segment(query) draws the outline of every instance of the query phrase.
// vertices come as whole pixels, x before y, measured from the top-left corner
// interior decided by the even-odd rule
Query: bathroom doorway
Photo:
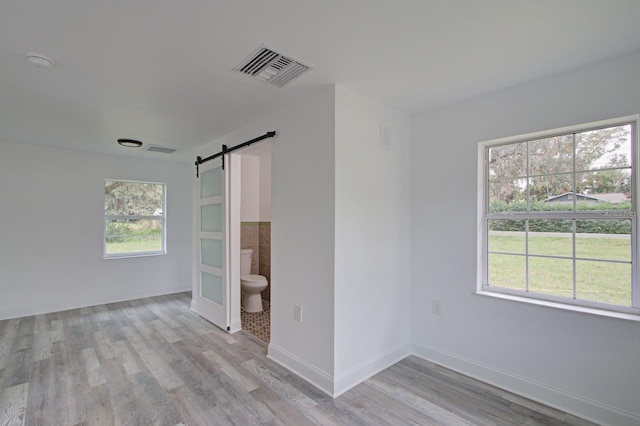
[[[242,295],[240,303],[242,329],[268,344],[270,340],[270,328],[271,290],[273,284],[271,280],[271,141],[265,141],[251,146],[239,152],[241,169],[240,185],[234,185],[236,191],[240,190],[240,238],[239,245],[245,254],[244,258],[246,262],[247,249],[251,249],[250,274],[265,277],[267,287],[259,293],[263,310],[259,312],[250,312],[255,303],[248,306],[245,302],[246,294]]]

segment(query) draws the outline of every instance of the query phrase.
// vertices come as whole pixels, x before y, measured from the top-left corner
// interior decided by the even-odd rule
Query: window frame
[[[167,232],[166,227],[167,219],[167,183],[159,182],[119,179],[110,179],[108,178],[104,180],[104,185],[108,182],[138,183],[156,185],[162,185],[162,215],[155,216],[125,215],[108,215],[106,211],[104,212],[103,227],[103,260],[138,257],[159,256],[167,254]],[[107,227],[110,220],[161,220],[161,234],[162,248],[159,250],[111,253],[107,253]],[[106,201],[106,194],[103,194],[103,202]]]
[[[607,316],[636,321],[640,321],[640,284],[638,275],[640,267],[638,214],[638,201],[639,175],[637,171],[640,147],[639,134],[640,114],[628,116],[502,138],[478,142],[477,221],[477,281],[476,294],[544,306]],[[488,284],[489,264],[489,219],[505,218],[514,219],[593,219],[605,217],[631,219],[631,307],[581,299],[571,298],[493,286]],[[602,210],[591,212],[543,212],[489,213],[489,165],[488,158],[489,148],[519,143],[618,126],[631,125],[631,156],[630,160],[631,174],[631,210],[623,214]],[[571,258],[575,264],[576,256],[574,251]],[[529,260],[530,254],[525,251],[524,257]],[[573,168],[571,174],[581,173]],[[527,195],[527,206],[530,199]]]

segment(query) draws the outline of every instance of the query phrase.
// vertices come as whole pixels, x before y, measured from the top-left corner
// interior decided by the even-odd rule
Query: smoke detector
[[[261,45],[249,55],[246,59],[232,69],[241,72],[258,80],[274,85],[278,87],[282,87],[308,70],[312,69],[311,66],[304,64],[300,61],[279,53],[262,45]]]

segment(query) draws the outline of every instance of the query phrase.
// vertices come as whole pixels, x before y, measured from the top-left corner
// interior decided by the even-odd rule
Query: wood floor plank
[[[6,388],[25,383],[29,383],[31,377],[32,365],[32,352],[30,348],[17,350],[14,347],[8,356],[5,367],[2,371],[2,376],[0,376],[0,388]]]
[[[6,388],[0,395],[0,425],[7,426],[16,426],[26,424],[26,413],[29,383],[24,383]]]
[[[184,326],[195,332],[196,334],[200,335],[204,335],[214,332],[210,325],[206,321],[195,318],[188,314],[179,314],[174,318],[178,321]]]
[[[98,321],[102,322],[111,320],[110,314],[109,313],[109,309],[104,305],[97,305],[92,307],[94,313],[96,314],[95,317]]]
[[[280,424],[289,425],[302,425],[313,424],[313,422],[300,411],[295,409],[286,401],[281,398],[277,393],[266,387],[259,387],[252,391],[251,390],[251,395],[255,400],[260,402],[270,409],[275,416],[277,416]]]
[[[17,350],[31,349],[33,342],[33,337],[35,333],[35,317],[24,317],[19,320],[18,328],[16,334],[16,339],[14,343],[14,348]]]
[[[234,381],[247,392],[251,392],[260,387],[260,383],[239,369],[234,367],[222,357],[213,351],[209,350],[202,353],[204,356],[216,364],[223,374],[226,374],[230,379]]]
[[[95,352],[99,360],[106,360],[111,359],[117,357],[116,349],[114,345],[107,335],[102,331],[93,332],[93,336],[95,344]]]
[[[193,394],[197,396],[196,401],[200,405],[201,411],[231,403],[235,391],[230,385],[221,378],[218,372],[207,371],[207,372],[194,368],[194,364],[188,359],[173,362],[172,367],[180,377],[185,387],[189,389]]]
[[[166,302],[159,302],[161,303],[151,304],[149,308],[158,318],[158,319],[171,328],[177,328],[183,326],[180,322],[175,320],[169,313],[170,311],[170,306],[164,306],[166,305],[170,305]]]
[[[34,334],[33,353],[33,357],[34,361],[38,361],[50,358],[52,354],[53,345],[54,341],[54,337],[51,332],[47,331],[42,332],[37,332]]]
[[[53,342],[58,342],[64,340],[64,323],[62,319],[58,318],[51,320],[50,325],[50,331]]]
[[[53,352],[54,372],[56,391],[58,402],[65,409],[57,410],[57,420],[56,424],[73,425],[79,424],[87,420],[84,408],[83,399],[84,388],[86,387],[84,378],[85,374],[82,368],[78,355],[73,345],[66,341],[55,342]]]
[[[393,374],[383,374],[382,378],[389,380],[394,384],[407,389],[418,396],[451,412],[455,412],[458,417],[474,422],[474,424],[490,426],[496,424],[492,419],[487,418],[486,412],[489,409],[488,404],[483,404],[479,399],[480,393],[468,397],[462,385],[452,386],[450,382],[442,380],[438,375],[437,370],[433,371],[433,375],[401,365],[395,365]],[[489,400],[489,404],[493,403]]]
[[[165,389],[169,390],[184,384],[180,379],[163,360],[162,355],[150,349],[145,342],[142,336],[135,332],[134,327],[124,327],[123,330],[129,341],[148,370]]]
[[[453,426],[474,426],[472,423],[443,408],[424,399],[405,389],[398,386],[394,386],[380,379],[373,378],[367,382],[373,388],[405,405],[409,406],[422,413],[427,417],[433,420],[434,424],[447,424]]]
[[[204,408],[197,402],[198,398],[192,391],[185,386],[181,386],[168,393],[168,397],[172,404],[180,413],[185,425],[191,425],[224,424],[219,417],[212,411],[212,407],[208,407]]]
[[[48,332],[49,329],[47,320],[46,315],[43,314],[35,316],[34,331],[35,334]]]
[[[115,411],[106,384],[102,384],[91,389],[83,393],[83,401],[86,408],[86,424],[91,426],[112,425],[116,426],[122,424],[118,415]]]
[[[389,411],[386,407],[386,403],[381,405],[377,397],[372,398],[371,389],[360,385],[357,388],[341,396],[344,402],[349,405],[354,407],[356,411],[362,418],[366,419],[369,424],[382,425],[409,424],[429,424],[426,418],[421,419],[421,422],[416,423],[412,412],[411,419],[407,418],[406,413],[402,410],[396,414]],[[401,413],[401,418],[397,416]]]
[[[30,388],[27,401],[26,420],[26,424],[46,424],[49,420],[57,416],[55,413],[56,408],[55,404],[56,398],[56,386],[54,378],[54,371],[53,360],[50,358],[33,362],[32,371],[29,384]]]
[[[19,323],[19,319],[13,319],[11,320],[3,321],[2,333],[0,335],[0,370],[4,369],[11,353],[11,351],[15,341]]]
[[[139,360],[139,357],[135,357],[130,349],[129,341],[118,341],[114,343],[114,350],[117,355],[118,360],[121,362],[124,369],[127,375],[132,375],[142,371],[142,360]]]
[[[84,369],[87,374],[87,380],[90,387],[101,385],[107,383],[102,373],[101,367],[95,352],[94,348],[85,348],[80,351],[80,356],[84,364]]]
[[[293,404],[302,408],[311,408],[318,404],[313,400],[279,377],[261,363],[253,359],[242,363],[243,367],[249,371],[259,380],[271,388],[282,397],[288,400]]]
[[[105,376],[110,378],[106,383],[113,406],[122,425],[135,425],[148,423],[148,419],[151,417],[149,407],[143,403],[144,395],[140,395],[143,390],[135,386],[129,378],[123,366],[118,359],[110,359],[103,362],[102,366]]]
[[[96,306],[43,315],[0,321],[0,425],[44,424],[65,425],[338,425],[551,425],[586,426],[590,423],[414,357],[408,357],[335,399],[330,397],[268,358],[266,344],[243,332],[229,335],[190,311],[190,293],[175,294]]]
[[[169,343],[175,343],[181,340],[181,339],[175,332],[171,327],[161,320],[152,320],[151,323],[151,327]]]
[[[164,387],[156,380],[154,376],[146,372],[142,372],[129,377],[131,385],[136,389],[136,398],[146,409],[149,414],[147,420],[150,424],[167,425],[174,425],[182,422],[180,412],[171,404]]]

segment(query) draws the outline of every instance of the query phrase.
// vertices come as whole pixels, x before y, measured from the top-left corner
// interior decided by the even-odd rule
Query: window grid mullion
[[[578,197],[576,171],[577,155],[576,133],[574,131],[572,139],[572,191],[574,195],[573,197],[572,208],[573,212],[577,212],[577,201]],[[577,299],[577,272],[576,249],[576,233],[577,223],[575,217],[572,220],[572,277],[573,299]]]
[[[563,219],[567,220],[578,219],[630,219],[634,220],[636,217],[636,213],[629,210],[622,210],[618,211],[579,211],[575,212],[565,211],[547,211],[533,212],[528,214],[525,212],[508,212],[488,213],[487,217],[491,219],[521,219],[523,220],[528,218],[535,219]]]
[[[574,218],[572,221],[572,257],[573,279],[573,298],[577,300],[577,267],[576,244],[576,238],[577,222]]]
[[[625,264],[632,264],[632,261],[617,260],[613,259],[590,258],[576,257],[576,260],[581,260],[586,261],[606,263]],[[571,257],[567,256],[551,255],[530,254],[528,257],[531,258],[562,259],[567,260],[571,260]],[[489,254],[499,254],[506,255],[524,257],[528,255],[524,253],[507,252],[495,251],[490,251]]]
[[[485,220],[483,221],[485,240],[483,255],[485,259],[484,282],[488,284],[489,270],[489,229],[492,220],[523,220],[525,224],[525,292],[530,293],[530,260],[532,256],[529,251],[530,235],[530,223],[531,219],[562,220],[571,220],[572,293],[575,301],[586,305],[600,303],[577,299],[577,267],[579,259],[577,255],[577,223],[581,220],[598,219],[631,220],[631,260],[627,262],[631,264],[631,309],[640,309],[640,277],[638,243],[637,192],[640,187],[640,180],[636,174],[636,168],[640,160],[637,144],[638,132],[638,121],[636,116],[632,121],[603,121],[588,127],[575,126],[564,133],[560,133],[555,136],[572,135],[572,172],[551,173],[547,176],[570,175],[573,195],[571,206],[572,211],[532,211],[531,186],[531,142],[537,140],[554,136],[544,135],[535,139],[523,139],[492,145],[486,145],[484,167],[485,172],[484,187]],[[518,179],[526,178],[525,211],[491,212],[491,189],[489,155],[491,147],[525,142],[525,176],[518,177]],[[577,150],[581,133],[595,130],[627,125],[631,124],[631,158],[628,167],[606,167],[602,169],[590,169],[578,171]],[[632,204],[629,210],[578,210],[578,173],[626,169],[630,171],[631,181]],[[627,263],[626,262],[602,259],[587,259],[590,260],[617,263]],[[514,180],[511,178],[503,178],[494,176],[494,180],[501,181]]]
[[[535,178],[557,176],[563,176],[570,175],[574,173],[573,171],[560,172],[546,173],[525,175],[519,176],[519,175],[504,177],[494,177],[494,182],[504,181],[508,181],[521,179],[525,179],[528,177]],[[632,166],[605,167],[601,168],[583,169],[578,169],[576,164],[575,174],[584,173],[601,172],[610,171],[627,170],[631,170]]]
[[[640,281],[638,259],[638,219],[634,218],[631,222],[632,236],[631,242],[632,274],[632,286],[631,290],[632,296],[632,306],[636,308],[640,308]],[[637,172],[638,162],[638,155],[640,155],[638,151],[638,122],[631,122],[631,158],[631,173],[632,211],[637,214],[638,202],[638,176]]]
[[[530,282],[529,253],[529,220],[528,217],[525,221],[525,289],[526,293],[529,293]],[[527,182],[526,186],[527,190],[526,197],[526,210],[529,215],[530,213],[530,146],[530,141],[526,141],[526,168]]]
[[[528,140],[526,143],[526,212],[530,214],[530,143]]]
[[[483,247],[483,260],[484,268],[482,280],[482,284],[485,285],[489,284],[489,241],[488,237],[489,231],[489,217],[488,213],[490,208],[490,185],[488,177],[490,176],[489,169],[489,157],[490,147],[486,146],[484,152],[484,175],[488,178],[483,180],[483,185],[485,193],[484,204],[485,220],[483,221],[484,227],[483,234],[485,235]]]
[[[105,217],[109,220],[156,220],[163,221],[164,217],[162,216],[149,216],[129,215],[105,215]]]
[[[529,219],[526,219],[525,224],[525,257],[526,285],[525,290],[528,294],[529,290],[529,278],[530,274],[529,267],[529,258],[530,260],[529,251]]]
[[[638,275],[638,256],[637,233],[637,220],[632,220],[631,226],[632,230],[631,247],[632,257],[631,255],[632,263],[632,286],[631,291],[632,301],[632,307],[640,308],[640,283],[638,283],[639,278]]]

